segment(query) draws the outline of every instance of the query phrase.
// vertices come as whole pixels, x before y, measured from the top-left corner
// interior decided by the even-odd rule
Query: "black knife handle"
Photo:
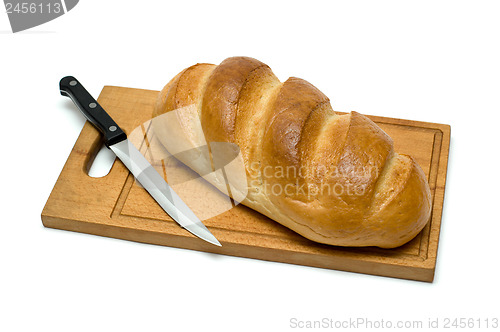
[[[60,84],[60,89],[61,95],[70,97],[84,115],[104,136],[104,142],[108,147],[126,139],[127,137],[123,131],[80,83],[77,79],[71,76],[68,76],[61,79]]]

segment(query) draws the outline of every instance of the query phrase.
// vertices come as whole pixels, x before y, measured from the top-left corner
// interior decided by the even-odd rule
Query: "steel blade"
[[[219,242],[192,211],[173,190],[164,179],[128,139],[110,146],[110,148],[124,164],[139,182],[168,214],[173,219],[181,226],[194,235],[214,245],[221,246]]]

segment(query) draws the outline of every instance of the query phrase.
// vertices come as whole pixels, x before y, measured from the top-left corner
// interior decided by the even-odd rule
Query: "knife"
[[[194,235],[214,245],[221,246],[219,242],[192,211],[173,190],[164,179],[128,139],[125,133],[104,110],[76,78],[68,76],[61,79],[60,84],[60,89],[61,95],[70,97],[84,115],[104,136],[104,142],[107,147],[112,150],[138,181],[164,210],[173,219],[181,226]]]

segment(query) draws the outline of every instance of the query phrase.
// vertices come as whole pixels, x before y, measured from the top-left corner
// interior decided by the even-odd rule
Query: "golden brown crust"
[[[392,182],[388,182],[386,187],[382,192],[390,193],[383,202],[381,206],[374,205],[375,209],[371,215],[365,220],[365,227],[374,231],[377,235],[377,246],[389,248],[399,246],[411,240],[425,225],[428,221],[431,211],[431,195],[427,180],[422,170],[412,157],[400,155],[400,159],[406,159],[404,173],[395,175],[396,180]]]
[[[224,60],[220,65],[200,64],[187,68],[171,80],[160,93],[154,116],[193,104],[200,116],[201,126],[192,126],[192,118],[181,122],[185,143],[194,145],[204,136],[207,142],[235,142],[241,149],[249,183],[248,194],[243,203],[314,241],[341,246],[377,246],[388,248],[399,246],[412,239],[425,225],[430,218],[431,198],[429,187],[423,172],[413,158],[394,153],[392,139],[367,117],[355,112],[343,115],[335,114],[327,97],[311,84],[299,78],[290,78],[282,84],[268,66],[257,60],[246,57],[235,57]],[[196,167],[185,162],[196,171]],[[163,139],[159,129],[159,139]]]
[[[323,103],[328,102],[328,98],[311,84],[301,79],[295,78],[290,78],[283,84],[273,107],[273,114],[266,127],[264,138],[264,144],[262,148],[265,153],[263,160],[265,164],[275,168],[293,168],[300,169],[301,151],[299,151],[299,144],[304,136],[303,131],[309,119],[315,119],[318,112],[313,112]],[[281,180],[287,183],[296,181],[299,172],[287,172]],[[308,146],[303,146],[304,150]],[[269,179],[272,181],[277,179]]]
[[[204,132],[208,141],[219,142],[234,142],[234,135],[238,101],[240,97],[240,92],[248,77],[253,70],[266,65],[257,60],[241,57],[234,57],[225,60],[213,71],[207,84],[203,100],[201,116],[201,120]]]
[[[270,118],[274,113],[273,105],[281,88],[282,84],[273,73],[268,66],[260,66],[250,72],[240,92],[237,108],[237,115],[235,121],[235,142],[242,150],[245,163],[247,166],[247,176],[252,176],[251,164],[262,159],[262,144],[266,126]],[[253,165],[254,170],[258,170],[258,165]]]
[[[216,66],[212,64],[203,64],[197,64],[185,69],[173,78],[160,93],[157,104],[153,116],[158,116],[166,112],[188,106],[192,104],[196,104],[201,103],[201,98],[203,94],[206,80]]]

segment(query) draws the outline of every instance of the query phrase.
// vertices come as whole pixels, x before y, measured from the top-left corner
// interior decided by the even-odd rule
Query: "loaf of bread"
[[[211,142],[228,142],[238,147],[244,164],[247,189],[240,202],[313,241],[338,246],[374,246],[389,248],[400,246],[415,237],[430,219],[431,197],[429,186],[422,170],[412,157],[395,153],[391,138],[367,117],[355,112],[340,115],[334,112],[327,97],[307,81],[293,77],[282,83],[266,64],[250,57],[234,57],[224,60],[220,65],[196,64],[182,71],[165,86],[159,95],[153,116],[158,117],[177,110],[175,125],[158,122],[154,128],[160,142],[169,150],[195,148]],[[203,158],[184,157],[181,161],[198,173],[205,173],[211,162],[209,155]],[[220,188],[221,182],[213,184]]]

